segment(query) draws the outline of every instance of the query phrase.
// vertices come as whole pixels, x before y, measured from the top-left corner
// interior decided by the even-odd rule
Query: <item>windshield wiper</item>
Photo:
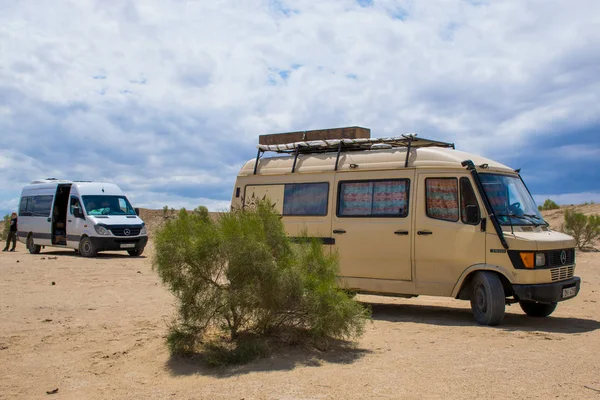
[[[547,224],[544,220],[534,215],[528,214],[523,214],[522,216],[514,214],[498,214],[498,216],[504,217],[515,218],[523,220],[525,220],[532,223],[536,227],[542,225],[532,220],[532,218],[533,218],[544,221]]]

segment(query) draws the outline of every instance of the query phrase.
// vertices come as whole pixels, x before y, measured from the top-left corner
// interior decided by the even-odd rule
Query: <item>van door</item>
[[[485,263],[485,232],[481,232],[481,202],[473,189],[474,187],[469,176],[444,173],[417,173],[417,196],[415,222],[415,274],[417,293],[441,296],[449,296],[459,278],[465,269],[475,264]]]
[[[415,171],[407,171],[377,172],[363,172],[341,173],[336,175],[336,204],[332,227],[332,235],[335,241],[334,248],[339,252],[340,262],[340,275],[344,277],[412,281],[412,250],[412,212],[409,206],[412,179]]]
[[[69,208],[67,220],[67,246],[71,248],[78,249],[81,236],[83,233],[86,222],[82,205],[79,197],[75,195],[71,195],[69,201]]]

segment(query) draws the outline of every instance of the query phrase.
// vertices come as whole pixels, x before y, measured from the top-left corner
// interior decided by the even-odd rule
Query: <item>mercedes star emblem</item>
[[[123,235],[129,236],[131,233],[130,229],[126,228],[127,229],[124,229],[123,233],[125,234]],[[562,260],[562,256],[561,254],[561,258]],[[563,263],[564,265],[564,262]]]
[[[560,256],[560,260],[563,266],[564,265],[565,265],[567,261],[567,254],[565,250],[562,250]]]

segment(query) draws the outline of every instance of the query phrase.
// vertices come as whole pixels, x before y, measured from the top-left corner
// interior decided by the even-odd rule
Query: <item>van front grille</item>
[[[109,227],[110,231],[116,236],[137,236],[140,234],[141,228],[140,226],[113,226]]]
[[[548,267],[556,267],[566,265],[571,265],[575,263],[575,249],[571,248],[572,249],[556,250],[547,252],[548,262]]]
[[[553,281],[559,281],[571,278],[574,276],[574,272],[575,266],[571,265],[572,266],[568,266],[557,268],[551,269],[552,282]]]

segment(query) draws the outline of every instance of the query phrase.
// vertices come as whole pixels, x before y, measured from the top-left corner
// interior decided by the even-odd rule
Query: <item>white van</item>
[[[59,180],[51,178],[43,180],[36,180],[23,188],[19,205],[18,234],[19,241],[25,243],[30,253],[38,254],[43,247],[48,246],[76,249],[83,257],[93,257],[100,251],[125,250],[132,256],[141,256],[148,239],[144,223],[138,216],[139,210],[133,208],[127,198],[117,185],[108,183]]]
[[[455,150],[453,144],[420,138],[411,135],[394,138],[367,138],[303,141],[259,145],[256,158],[248,161],[238,174],[232,197],[232,208],[251,206],[259,199],[268,198],[281,216],[289,236],[296,237],[305,232],[321,240],[327,251],[340,253],[340,284],[357,292],[410,297],[420,295],[446,296],[470,301],[475,318],[480,324],[497,325],[503,320],[506,304],[519,303],[527,316],[542,317],[550,315],[561,301],[576,297],[580,288],[580,279],[575,276],[575,241],[571,236],[549,229],[518,171],[481,156]],[[275,157],[261,158],[267,152],[275,153]]]

